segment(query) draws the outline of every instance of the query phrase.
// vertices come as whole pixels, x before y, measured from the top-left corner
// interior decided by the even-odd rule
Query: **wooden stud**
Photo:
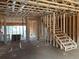
[[[44,16],[45,26],[46,28],[46,16]]]
[[[66,32],[68,35],[68,14],[66,14]]]
[[[58,28],[59,27],[59,14],[57,18],[58,18],[57,20],[58,24]]]
[[[73,39],[75,42],[75,15],[73,15]]]
[[[52,41],[51,29],[51,21],[52,23],[51,19],[52,17],[50,13],[50,23],[49,21],[50,25],[50,45]]]
[[[39,20],[38,23],[39,29],[38,27],[39,33],[38,31],[39,37],[39,41],[41,38],[41,20]]]
[[[61,18],[60,17],[61,25],[61,32],[62,30],[62,25],[63,27],[62,22],[62,15],[60,16]]]
[[[42,31],[42,16],[41,18],[41,22],[40,26],[41,30],[40,35],[41,33],[40,39],[42,39],[42,34],[43,36]]]
[[[48,20],[48,15],[46,15],[47,17],[46,21],[47,19],[47,30],[48,28],[49,24],[48,26],[48,22],[49,18]]]
[[[46,35],[47,35],[46,32],[46,25],[45,27],[46,23],[46,16],[44,16],[43,21],[44,19],[43,23],[43,27],[44,31],[43,30],[44,34],[44,36],[45,42],[47,40]]]
[[[79,13],[77,13],[77,43],[79,46]]]
[[[53,46],[55,46],[55,35],[54,37],[55,33],[55,23],[56,19],[55,12],[53,14]]]
[[[70,20],[69,18],[69,35],[71,38],[71,33],[72,35],[71,30],[71,16],[69,16]]]
[[[43,22],[44,24],[44,18],[42,18],[42,22],[43,20],[42,25],[42,38],[44,41],[44,27]]]
[[[65,12],[63,15],[63,31],[65,34]]]
[[[45,23],[45,18],[43,16],[43,25],[42,23],[43,27],[43,38],[45,41],[45,25],[44,27]]]

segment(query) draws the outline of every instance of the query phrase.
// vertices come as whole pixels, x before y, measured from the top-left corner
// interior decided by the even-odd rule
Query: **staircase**
[[[63,31],[61,31],[61,29],[59,27],[55,26],[55,34],[54,34],[54,38],[52,40],[54,40],[60,46],[60,49],[64,50],[66,52],[66,51],[69,51],[77,48],[77,45],[75,41],[71,39],[71,37],[68,36],[66,33],[63,32]],[[47,29],[49,34],[50,33],[50,35],[52,35],[53,38],[53,24],[52,24],[53,22],[51,23],[51,33],[49,28],[50,28],[50,26],[47,27],[46,25],[47,25],[47,24],[45,24],[45,22],[44,21],[41,22],[44,24],[44,26],[46,26]],[[48,24],[48,25],[50,25]]]
[[[56,32],[55,35],[55,39],[58,44],[59,44],[60,48],[64,50],[65,51],[69,51],[77,48],[77,45],[75,41],[70,38],[72,37],[70,37],[65,33],[64,33],[58,28],[54,31]]]

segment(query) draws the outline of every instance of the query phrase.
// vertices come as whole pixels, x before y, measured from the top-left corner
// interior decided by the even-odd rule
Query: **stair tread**
[[[59,40],[62,41],[63,43],[66,42],[70,42],[68,41],[72,42],[68,39],[63,39],[65,40]]]
[[[59,39],[63,40],[67,40],[65,39],[69,40],[69,38],[67,37],[59,37]]]
[[[61,32],[54,32],[57,34],[64,34]]]
[[[64,44],[67,48],[69,46],[70,47],[76,45],[73,43],[67,43],[69,44]]]
[[[71,50],[77,47],[74,45],[70,45],[72,46],[67,46],[66,49],[71,49]]]
[[[55,34],[58,36],[66,36],[63,34]]]
[[[73,42],[69,41],[67,42],[62,42],[64,45],[69,44],[73,44]]]
[[[77,48],[78,47],[71,47],[73,48],[70,47],[65,49],[67,50],[65,51],[69,51]]]

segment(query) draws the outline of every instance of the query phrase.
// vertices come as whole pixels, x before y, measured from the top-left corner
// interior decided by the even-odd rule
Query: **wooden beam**
[[[75,15],[73,15],[73,39],[75,42],[75,31],[76,33],[75,28]]]
[[[41,36],[41,17],[38,21],[38,40],[42,39],[40,38]]]
[[[63,27],[62,20],[62,15],[60,15],[61,27],[61,31],[63,31],[62,28]]]
[[[58,9],[63,9],[63,10],[66,10],[66,8],[70,9],[71,11],[75,11],[75,8],[79,9],[78,7],[75,7],[70,5],[66,5],[66,4],[60,4],[60,3],[52,2],[52,1],[39,0],[39,1],[50,5],[51,7],[58,8]],[[57,5],[57,6],[55,6],[55,7],[53,5]],[[57,6],[60,6],[59,8]],[[39,3],[39,4],[41,4]],[[43,4],[44,5],[44,4]],[[65,8],[65,9],[64,9]]]
[[[48,20],[48,15],[46,15],[47,17],[46,21],[47,19],[47,30],[48,28],[49,24],[48,26],[48,22],[49,18]]]
[[[43,22],[41,22],[41,27],[42,35],[42,39],[44,39],[43,34],[44,36],[43,31]],[[43,21],[43,16],[41,20]]]
[[[55,11],[53,14],[53,46],[55,46],[55,35],[54,37],[55,33],[55,27],[56,23],[55,25],[56,18]]]
[[[44,16],[45,18],[45,25],[46,25],[46,16]],[[46,27],[46,26],[45,26],[45,27]]]
[[[26,5],[22,5],[19,9],[18,12],[22,12],[22,11],[25,6]]]
[[[57,17],[57,21],[58,25],[57,23],[58,27],[59,27],[60,22],[59,24],[59,14]]]
[[[16,1],[13,1],[12,10],[12,12],[15,12],[15,7]]]
[[[65,0],[63,1],[70,2],[71,4],[75,4],[79,5],[79,3],[71,0]]]
[[[65,12],[63,15],[63,31],[65,34]]]
[[[50,43],[51,45],[52,39],[51,28],[51,24],[52,20],[51,22],[52,18],[51,13],[50,15],[50,21],[49,19],[50,23],[49,21],[50,27]]]
[[[66,14],[66,29],[65,27],[66,30],[67,35],[68,33],[68,14]]]
[[[79,12],[77,15],[77,43],[79,46]]]
[[[72,32],[71,31],[71,23],[72,25],[71,20],[71,16],[69,16],[70,20],[69,18],[69,36],[71,37]]]

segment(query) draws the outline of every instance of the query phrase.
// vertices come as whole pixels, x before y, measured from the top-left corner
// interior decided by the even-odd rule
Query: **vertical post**
[[[65,14],[63,14],[63,31],[65,34]]]
[[[44,16],[45,24],[46,26],[46,16]]]
[[[58,22],[59,18],[58,20],[58,15],[55,15],[55,27],[57,27],[58,29]],[[55,45],[58,49],[58,45],[55,41]],[[55,28],[55,29],[56,29],[57,28]]]
[[[57,17],[57,25],[59,28],[59,14]]]
[[[62,30],[62,14],[61,16],[61,20],[60,18],[61,24],[61,32]]]
[[[41,28],[42,32],[41,30],[42,34],[42,40],[43,38],[43,17],[41,17],[41,22],[42,20],[41,24]]]
[[[71,38],[71,17],[70,15],[69,24],[69,35]]]
[[[75,42],[75,15],[73,15],[73,39]]]
[[[79,25],[78,27],[79,23],[79,13],[77,13],[77,43],[79,46]]]
[[[45,43],[47,43],[47,32],[46,28],[47,30],[46,25],[47,22],[46,21],[46,16],[44,16],[44,21],[45,23],[44,26],[45,24],[44,29],[45,34],[44,32],[45,38]]]
[[[66,32],[68,35],[68,14],[66,14]]]
[[[50,15],[48,15],[48,42],[50,45]]]
[[[39,32],[40,36],[39,34],[40,41],[42,37],[42,23],[41,25],[42,21],[42,17],[40,19],[39,28],[40,28]]]
[[[46,35],[46,42],[47,44],[48,37],[48,33],[47,22],[47,18],[48,20],[47,15],[45,15],[45,25],[46,29],[45,27]]]
[[[48,14],[47,16],[47,20],[46,18],[47,22],[47,31],[48,29],[48,25],[49,27],[48,22]]]
[[[49,21],[50,25],[50,45],[52,41],[51,39],[52,35],[51,37],[51,13],[50,16],[50,23]]]
[[[48,28],[49,24],[48,26],[48,15],[46,15],[47,20],[46,18],[47,24],[47,42],[49,38]]]
[[[53,46],[55,46],[55,35],[54,37],[55,33],[55,22],[56,20],[55,15],[55,11],[53,14]]]
[[[45,16],[43,16],[43,37],[45,41]]]
[[[41,17],[38,21],[38,40],[40,40],[41,34]]]

